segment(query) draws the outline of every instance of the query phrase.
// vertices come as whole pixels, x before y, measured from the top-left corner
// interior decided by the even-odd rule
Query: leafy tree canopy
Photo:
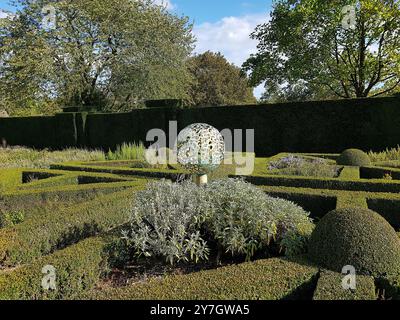
[[[320,0],[276,0],[274,6],[270,21],[257,27],[251,37],[259,41],[257,54],[251,56],[243,65],[243,69],[250,74],[250,82],[254,86],[265,82],[266,91],[265,98],[272,97],[278,100],[290,100],[364,97],[390,94],[400,90],[400,0],[336,0],[332,1]]]
[[[190,103],[196,106],[219,105],[224,105],[251,104],[256,103],[256,99],[253,94],[253,89],[249,86],[247,76],[241,72],[241,69],[228,62],[222,54],[218,53],[213,53],[209,51],[193,57],[189,61],[189,68],[194,80],[189,92],[190,99]]]
[[[18,109],[31,107],[32,103],[51,101],[63,106],[96,106],[102,110],[120,111],[130,109],[145,99],[170,98],[187,98],[187,93],[191,78],[186,66],[186,61],[193,49],[194,41],[188,19],[170,14],[164,7],[155,5],[152,0],[63,0],[59,1],[33,0],[19,0],[19,9],[12,19],[0,19],[0,92],[2,103]],[[51,19],[55,12],[55,20]]]

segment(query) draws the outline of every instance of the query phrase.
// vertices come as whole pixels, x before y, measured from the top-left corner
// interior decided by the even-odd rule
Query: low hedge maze
[[[396,298],[399,294],[398,279],[388,280],[384,283],[374,283],[373,278],[361,277],[357,292],[343,292],[337,285],[341,275],[319,269],[303,259],[291,260],[276,258],[247,263],[180,276],[172,276],[126,287],[106,290],[93,290],[108,269],[108,249],[112,239],[120,236],[118,229],[128,221],[131,202],[136,191],[144,189],[149,180],[164,178],[175,180],[187,176],[185,172],[169,169],[132,168],[129,163],[75,163],[55,165],[49,170],[13,169],[0,171],[0,299],[170,299],[313,299],[317,300],[336,299],[376,299],[376,288],[384,288]],[[400,170],[392,167],[342,167],[338,178],[329,179],[261,174],[241,178],[257,185],[270,195],[290,200],[311,212],[313,218],[317,220],[333,209],[351,206],[370,208],[385,217],[396,230],[400,231]],[[53,265],[57,271],[57,290],[44,290],[41,284],[42,268],[47,265]],[[322,157],[333,161],[337,155],[326,154],[309,154],[305,157]]]

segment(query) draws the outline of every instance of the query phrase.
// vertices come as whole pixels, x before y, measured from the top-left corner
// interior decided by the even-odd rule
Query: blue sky
[[[179,15],[189,16],[191,20],[195,24],[193,31],[197,39],[195,53],[201,53],[208,50],[216,52],[221,52],[231,62],[239,66],[252,54],[256,52],[256,48],[257,42],[249,38],[250,34],[258,24],[268,21],[272,0],[164,0],[153,0],[159,3],[164,3],[170,11]],[[9,0],[0,0],[0,9],[7,10],[13,9],[8,4]],[[256,96],[260,96],[262,88],[258,87],[255,91]]]
[[[212,22],[216,22],[224,17],[231,16],[240,16],[254,14],[258,14],[262,12],[268,12],[270,9],[272,0],[247,0],[249,1],[241,0],[157,0],[155,1],[168,3],[172,11],[180,15],[182,14],[191,17],[191,19],[197,23]],[[6,10],[12,10],[13,8],[9,4],[9,0],[0,0],[0,8]]]
[[[224,17],[231,16],[241,16],[268,12],[270,9],[272,0],[250,0],[246,1],[240,0],[169,0],[172,2],[173,10],[178,13],[187,15],[193,19],[197,23],[212,22],[216,22]]]
[[[12,9],[11,6],[8,5],[9,1],[7,0],[0,0],[0,8],[4,10],[10,10]]]

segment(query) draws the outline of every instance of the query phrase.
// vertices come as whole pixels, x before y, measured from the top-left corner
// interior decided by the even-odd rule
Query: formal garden
[[[0,148],[0,227],[0,299],[145,299],[178,300],[186,299],[295,300],[374,300],[398,299],[400,292],[400,239],[396,233],[400,228],[398,213],[400,208],[400,147],[377,153],[351,149],[340,154],[282,153],[266,158],[255,157],[255,170],[250,176],[235,176],[235,164],[223,164],[210,174],[208,184],[197,185],[191,181],[189,172],[180,165],[168,164],[150,165],[145,158],[145,147],[140,144],[125,144],[110,152],[71,149],[51,152],[18,147]],[[344,266],[353,266],[356,271],[356,287],[344,288]],[[54,287],[47,288],[43,284],[45,266],[52,266],[56,275]]]
[[[400,300],[400,0],[253,0],[249,1],[121,0],[61,0],[0,0],[0,300],[127,300],[166,301],[251,300]],[[135,317],[148,308],[131,308]]]

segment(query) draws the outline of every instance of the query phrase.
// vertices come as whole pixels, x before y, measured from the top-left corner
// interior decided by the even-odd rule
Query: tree
[[[190,101],[194,106],[219,105],[224,105],[251,104],[256,103],[256,99],[253,94],[252,88],[248,84],[248,80],[245,74],[241,73],[241,69],[230,63],[226,60],[222,54],[218,53],[213,53],[209,51],[193,57],[188,62],[190,71],[194,79],[194,81],[189,91]]]
[[[180,18],[169,13],[164,7],[156,5],[150,0],[115,0],[111,2],[106,0],[65,0],[61,1],[41,0],[20,0],[20,9],[13,19],[3,19],[0,29],[0,94],[19,107],[27,106],[33,101],[56,100],[60,106],[96,106],[101,110],[121,111],[131,109],[141,101],[148,99],[167,98],[187,98],[187,92],[191,78],[186,66],[186,61],[193,49],[193,38],[190,25],[187,18]],[[51,13],[55,13],[55,19],[51,20]]]
[[[277,0],[269,22],[258,26],[251,37],[259,41],[257,54],[251,56],[243,66],[243,70],[250,74],[250,83],[255,86],[265,81],[266,97],[279,95],[281,99],[287,97],[293,99],[345,98],[375,96],[391,93],[400,89],[400,2],[396,0],[337,0],[333,1],[319,0]]]

